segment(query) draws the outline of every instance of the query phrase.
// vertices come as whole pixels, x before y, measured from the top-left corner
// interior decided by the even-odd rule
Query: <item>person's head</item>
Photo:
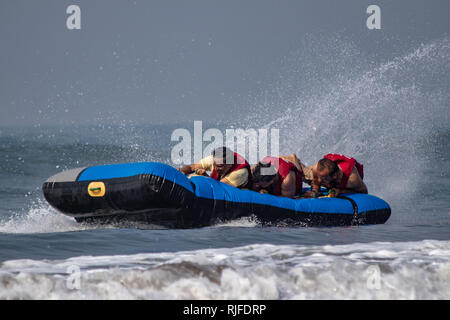
[[[339,170],[339,168],[337,164],[333,161],[325,158],[318,161],[316,171],[315,173],[318,178],[320,183],[328,187],[335,187],[337,184],[337,177]]]
[[[260,191],[261,189],[265,189],[272,185],[275,181],[277,176],[277,172],[276,168],[269,163],[263,162],[259,162],[254,166],[253,166],[251,170],[252,176],[252,189],[256,191]]]
[[[228,148],[224,147],[220,147],[215,149],[212,153],[214,161],[214,167],[217,173],[221,176],[226,175],[230,169],[231,169],[234,164],[235,159],[234,154],[234,152]]]

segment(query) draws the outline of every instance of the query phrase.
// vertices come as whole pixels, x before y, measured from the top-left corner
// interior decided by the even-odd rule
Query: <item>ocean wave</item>
[[[6,261],[0,265],[0,299],[206,299],[210,300],[221,299],[442,299],[450,299],[450,241],[425,240],[417,242],[378,242],[362,244],[314,246],[260,244],[226,249],[211,249],[177,252],[93,257],[89,256],[76,257],[63,260],[14,260]]]

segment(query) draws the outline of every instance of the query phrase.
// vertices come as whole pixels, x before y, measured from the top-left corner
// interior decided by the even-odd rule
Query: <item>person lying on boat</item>
[[[304,165],[294,152],[290,156],[285,155],[280,155],[280,158],[295,165],[296,169],[301,172],[303,176],[303,182],[305,182],[310,185],[312,180],[312,172],[311,167]]]
[[[211,172],[210,177],[211,177],[222,182],[238,188],[247,188],[249,184],[250,174],[250,166],[246,160],[240,155],[225,147],[219,147],[214,150],[211,155],[202,159],[197,163],[183,166],[179,170],[185,174],[195,173],[198,175],[207,175],[206,170]]]
[[[342,193],[368,193],[367,187],[363,181],[364,176],[363,165],[358,162],[353,158],[338,154],[327,154],[320,160],[311,167],[312,176],[311,191],[305,192],[304,196],[311,197],[317,197],[320,191],[320,187],[324,186],[329,189],[329,197],[336,197]]]
[[[303,178],[302,171],[299,171],[293,163],[284,160],[280,157],[267,156],[258,163],[252,167],[251,171],[252,173],[252,190],[262,193],[267,193],[278,196],[293,198],[301,194],[302,190],[302,182]]]

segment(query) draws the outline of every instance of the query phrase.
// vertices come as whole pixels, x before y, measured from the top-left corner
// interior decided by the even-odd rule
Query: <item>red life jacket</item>
[[[290,162],[284,160],[280,158],[269,156],[267,156],[262,159],[262,162],[269,163],[276,168],[279,176],[278,183],[274,186],[273,190],[273,194],[278,196],[281,195],[281,187],[284,180],[290,172],[290,171],[294,171],[296,176],[296,189],[295,194],[300,194],[302,191],[303,173],[298,170],[295,165]]]
[[[358,162],[353,158],[348,157],[340,154],[328,154],[323,157],[330,160],[331,160],[337,164],[341,169],[343,172],[343,176],[338,188],[344,189],[346,186],[353,169],[356,165],[356,168],[362,180],[364,178],[363,165]]]
[[[229,171],[228,171],[227,175],[231,173],[232,172],[245,168],[248,170],[248,182],[244,185],[238,187],[246,187],[249,183],[251,175],[250,166],[248,162],[240,155],[234,152],[234,161],[233,165]],[[218,174],[214,167],[214,165],[210,176],[210,177],[214,179],[219,180],[223,178],[225,177],[220,177],[220,179]]]

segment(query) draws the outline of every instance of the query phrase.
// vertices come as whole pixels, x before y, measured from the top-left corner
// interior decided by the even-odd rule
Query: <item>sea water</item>
[[[278,226],[263,227],[253,218],[245,218],[196,229],[170,230],[140,224],[92,225],[80,224],[53,209],[43,198],[41,186],[48,177],[66,169],[100,164],[142,161],[157,161],[171,164],[171,133],[177,128],[189,128],[194,122],[166,125],[152,125],[127,122],[63,126],[1,127],[0,135],[0,299],[450,299],[450,81],[450,39],[444,38],[425,43],[421,46],[375,65],[362,61],[356,49],[346,43],[327,43],[309,63],[299,61],[307,52],[298,52],[285,60],[289,68],[280,71],[283,76],[264,95],[250,98],[242,108],[248,111],[236,123],[222,122],[219,128],[276,128],[280,130],[280,152],[287,154],[294,152],[309,166],[330,151],[356,157],[365,167],[365,180],[371,194],[381,197],[391,205],[392,215],[384,225],[314,228]],[[317,76],[317,65],[320,61],[330,76]],[[204,124],[205,128],[219,125]]]

